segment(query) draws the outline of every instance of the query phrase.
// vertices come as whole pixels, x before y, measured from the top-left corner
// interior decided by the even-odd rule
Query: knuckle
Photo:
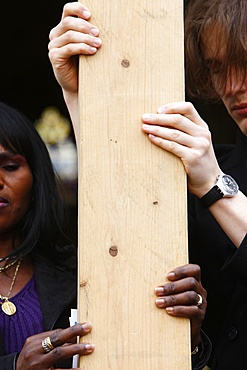
[[[69,328],[69,329],[71,333],[74,337],[75,334],[76,336],[78,332],[78,325],[74,325]]]
[[[35,370],[37,366],[37,364],[35,363],[30,363],[29,361],[28,369],[31,370]]]
[[[55,57],[55,53],[54,49],[50,49],[48,53],[48,56],[51,62],[53,62],[56,58]]]
[[[25,345],[29,347],[32,343],[32,337],[28,337],[25,342]]]
[[[178,146],[179,145],[175,142],[170,142],[170,150],[171,152],[176,151],[176,149]]]
[[[181,266],[176,268],[175,271],[176,276],[180,278],[185,277],[188,275],[188,269],[189,265],[183,265]]]
[[[62,347],[57,347],[53,349],[52,352],[51,352],[55,360],[59,360],[62,356],[63,351]]]
[[[196,290],[198,284],[197,280],[193,277],[189,277],[188,279],[189,285],[191,290],[194,291]]]
[[[39,356],[38,358],[37,353],[34,349],[30,348],[26,348],[23,355],[24,361],[25,362],[29,364],[29,370],[36,369],[39,362]]]
[[[197,264],[195,264],[193,265],[196,273],[200,273],[201,271],[201,269],[199,265]]]
[[[172,130],[172,138],[176,140],[178,140],[180,138],[181,134],[181,132],[179,131],[174,130],[173,132]]]
[[[208,150],[211,145],[212,138],[211,133],[208,129],[206,129],[203,131],[203,135],[199,140],[199,144],[204,150],[204,151]]]
[[[173,119],[174,125],[178,125],[177,126],[181,123],[182,116],[178,114],[174,114]]]
[[[191,111],[192,110],[194,110],[194,105],[190,102],[186,102],[187,108],[187,109]]]
[[[75,31],[71,30],[67,30],[64,34],[63,36],[64,40],[65,45],[66,44],[69,44],[72,40],[73,42],[74,34],[75,36]]]
[[[192,163],[196,164],[201,162],[204,155],[207,151],[206,144],[205,145],[205,140],[202,140],[198,138],[197,143],[197,148],[190,153]]]
[[[52,30],[54,29],[50,30],[49,35],[49,39],[50,41],[53,40],[54,36],[53,38],[54,30]]]
[[[167,287],[168,292],[175,292],[176,288],[175,284],[173,283],[169,283],[168,282]]]
[[[66,43],[70,41],[73,35],[73,31],[72,30],[68,30],[67,33],[66,31],[64,35],[63,35],[65,42]]]
[[[32,363],[29,363],[28,368],[30,370],[36,370],[39,365],[40,367],[40,363],[39,359],[32,359]]]
[[[62,330],[63,329],[57,329],[50,337],[50,339],[54,347],[60,346],[62,343],[60,338],[60,334]]]
[[[68,30],[72,27],[71,22],[71,21],[70,17],[65,17],[62,21],[61,23],[63,28]]]
[[[193,291],[187,291],[186,294],[188,302],[190,302],[194,304],[197,304],[198,300],[198,298],[197,294]]]
[[[34,355],[34,351],[27,349],[26,349],[23,358],[24,356],[25,361],[29,363],[31,367],[32,362],[35,357]]]
[[[68,3],[67,3],[63,6],[63,10],[64,14],[68,9],[68,12],[70,8],[70,4]]]
[[[209,146],[209,142],[208,138],[203,138],[205,137],[199,139],[199,145],[202,150],[203,148],[204,153],[205,152],[208,150]]]
[[[175,305],[175,298],[172,294],[171,296],[167,297],[167,303],[172,306]]]
[[[208,126],[207,126],[205,130],[205,135],[209,142],[210,141],[211,143],[212,139],[212,133],[209,131]]]

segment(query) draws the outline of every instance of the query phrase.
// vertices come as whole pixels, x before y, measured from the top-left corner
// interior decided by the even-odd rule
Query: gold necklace
[[[21,262],[21,259],[20,259],[16,267],[10,287],[9,291],[6,297],[1,295],[0,296],[0,300],[2,300],[5,302],[0,302],[1,306],[2,306],[2,310],[5,314],[10,315],[10,316],[15,314],[16,310],[16,307],[14,303],[9,301],[9,297],[13,288],[16,278]]]
[[[0,264],[0,273],[7,270],[14,265],[19,261],[19,257],[18,259],[16,259],[8,264],[7,264],[4,266],[2,267]]]

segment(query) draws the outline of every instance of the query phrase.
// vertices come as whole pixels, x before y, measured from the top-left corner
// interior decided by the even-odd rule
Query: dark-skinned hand
[[[77,337],[83,337],[91,331],[92,327],[88,322],[83,324],[77,324],[65,329],[59,329],[45,332],[29,337],[26,341],[16,363],[16,370],[49,370],[54,369],[55,364],[60,361],[78,354],[81,356],[91,354],[94,350],[94,345],[87,343],[77,343]],[[50,337],[51,342],[54,347],[49,353],[45,352],[42,346],[42,342],[46,337]]]
[[[167,278],[169,282],[163,285],[156,287],[155,292],[157,296],[156,303],[157,307],[165,310],[169,315],[179,317],[189,318],[191,323],[191,346],[192,350],[198,345],[201,339],[200,336],[200,329],[205,316],[207,305],[207,292],[203,287],[201,281],[201,270],[199,266],[194,264],[186,264],[188,265],[181,266],[174,269],[167,274]],[[198,304],[201,295],[202,299],[202,304],[198,305]]]

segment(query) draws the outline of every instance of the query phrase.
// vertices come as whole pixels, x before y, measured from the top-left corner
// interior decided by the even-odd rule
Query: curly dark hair
[[[226,87],[226,82],[232,71],[238,74],[239,78],[246,79],[247,70],[247,0],[190,0],[185,11],[185,52],[186,74],[186,84],[188,96],[212,100],[219,100],[224,95]],[[212,60],[210,60],[210,64],[205,60],[203,52],[203,36],[212,32],[216,35],[215,45],[218,47]],[[224,46],[224,63],[218,65],[217,61],[217,57],[223,44]],[[211,76],[211,72],[217,69],[217,91],[215,89],[213,83]],[[218,91],[221,92],[219,97]],[[222,41],[222,34],[224,39]]]

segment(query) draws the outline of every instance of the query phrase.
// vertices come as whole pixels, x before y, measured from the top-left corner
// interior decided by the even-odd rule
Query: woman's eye
[[[4,165],[3,168],[8,172],[12,172],[16,170],[20,167],[18,164],[12,164],[8,165]]]

